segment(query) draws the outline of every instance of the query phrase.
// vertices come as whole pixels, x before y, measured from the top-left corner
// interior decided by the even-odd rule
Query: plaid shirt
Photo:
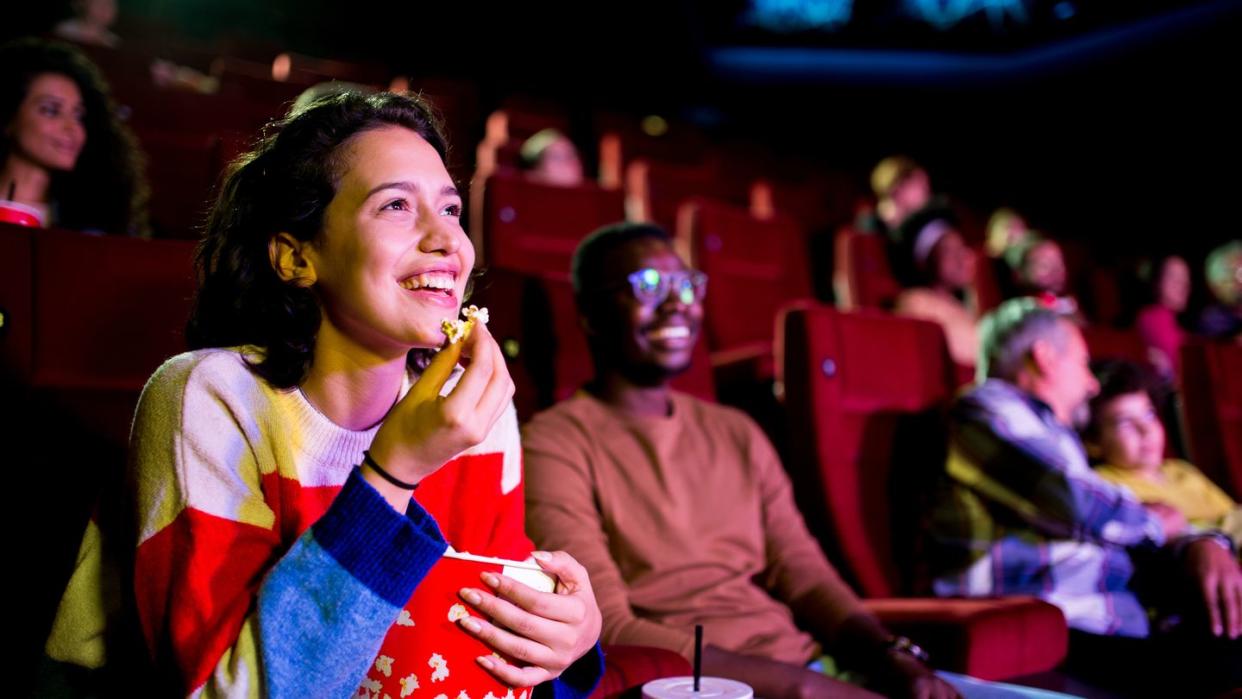
[[[949,485],[933,511],[931,524],[936,594],[944,596],[1035,595],[1061,608],[1071,627],[1094,633],[1143,637],[1149,633],[1147,612],[1128,586],[1136,568],[1130,554],[1138,549],[1154,550],[1165,543],[1164,527],[1125,489],[1108,483],[1091,470],[1077,433],[1060,423],[1045,404],[1004,381],[990,379],[961,398],[953,409],[951,443],[946,467]]]

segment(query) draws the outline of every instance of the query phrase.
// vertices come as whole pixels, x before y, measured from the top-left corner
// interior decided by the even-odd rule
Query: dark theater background
[[[467,224],[493,274],[480,288],[514,371],[521,417],[568,395],[591,373],[584,340],[577,336],[565,265],[576,240],[548,242],[561,266],[551,271],[497,261],[517,205],[499,202],[523,138],[548,125],[561,129],[577,144],[591,186],[590,206],[663,223],[696,255],[721,242],[711,235],[702,248],[689,231],[714,204],[678,209],[699,196],[771,226],[748,242],[744,224],[735,238],[777,266],[773,278],[802,284],[772,304],[803,295],[853,310],[869,303],[840,298],[846,272],[839,235],[872,205],[870,170],[883,158],[900,153],[918,162],[959,215],[967,243],[982,247],[989,214],[1007,206],[1064,244],[1073,294],[1106,345],[1143,358],[1133,338],[1135,270],[1147,258],[1174,251],[1186,258],[1194,278],[1189,315],[1211,302],[1201,272],[1209,251],[1242,235],[1242,0],[644,0],[561,3],[341,0],[118,0],[117,46],[82,49],[99,65],[147,158],[152,242],[124,236],[28,235],[0,247],[0,371],[5,465],[15,473],[10,526],[40,533],[21,542],[18,564],[25,570],[19,663],[34,663],[72,566],[78,538],[103,483],[120,467],[137,393],[162,358],[184,350],[184,318],[192,288],[189,252],[223,167],[308,86],[331,79],[423,91],[443,113],[453,146],[448,169],[468,188],[495,174],[496,184],[471,193]],[[790,460],[799,448],[787,432],[780,355],[773,355],[773,308],[759,304],[744,328],[710,327],[690,389],[748,409]],[[61,1],[8,4],[0,39],[47,35],[72,9]],[[1215,445],[1204,470],[1242,497],[1242,457]],[[780,249],[773,219],[798,232]],[[1200,437],[1191,425],[1177,444],[1191,449]],[[713,293],[726,293],[727,273],[713,274]],[[1236,407],[1218,426],[1223,434],[1237,423]],[[826,538],[832,522],[810,522]],[[154,85],[156,60],[166,84]],[[858,570],[841,566],[855,584]]]

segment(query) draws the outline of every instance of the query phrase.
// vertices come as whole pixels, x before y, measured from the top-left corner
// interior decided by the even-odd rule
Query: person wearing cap
[[[1186,697],[1242,685],[1242,576],[1230,540],[1219,533],[1182,529],[1185,521],[1167,518],[1167,512],[1142,505],[1128,490],[1108,483],[1091,469],[1075,426],[1085,424],[1089,398],[1099,391],[1083,337],[1073,318],[1056,304],[1031,297],[1007,301],[981,321],[978,384],[958,400],[950,412],[950,432],[945,484],[928,521],[933,590],[943,596],[1035,595],[1061,608],[1071,629],[1069,668],[1076,673],[1132,691],[1149,691],[1162,681],[1175,684],[1160,689]],[[1154,677],[1135,668],[1186,668]]]
[[[973,368],[977,357],[976,308],[973,286],[975,276],[976,254],[964,241],[951,211],[941,207],[929,207],[913,214],[899,228],[898,239],[903,260],[898,269],[908,286],[896,299],[894,310],[897,314],[934,321],[944,330],[951,356],[956,364]]]

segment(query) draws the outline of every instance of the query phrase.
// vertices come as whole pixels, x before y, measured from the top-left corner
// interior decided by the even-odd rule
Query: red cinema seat
[[[488,266],[539,275],[548,274],[568,278],[572,253],[580,241],[599,226],[624,220],[623,196],[619,191],[602,189],[590,184],[572,188],[553,187],[528,181],[522,175],[495,173],[484,181],[482,240],[475,241],[480,257]]]
[[[1097,325],[1087,325],[1082,328],[1082,333],[1092,359],[1121,359],[1147,366],[1150,366],[1147,349],[1137,332],[1130,330],[1123,330]]]
[[[812,297],[804,231],[794,219],[778,216],[758,220],[745,209],[714,201],[696,199],[687,202],[680,211],[677,241],[682,250],[689,250],[692,263],[709,276],[708,292],[704,302],[708,344],[712,352],[712,365],[719,366],[755,361],[755,376],[766,379],[773,376],[771,353],[774,323],[781,307],[793,301]]]
[[[639,646],[607,645],[602,647],[605,657],[605,672],[595,691],[590,695],[590,699],[619,699],[636,696],[635,692],[647,682],[656,679],[691,675],[692,669],[689,662],[676,653],[663,649]]]
[[[1236,500],[1242,499],[1242,347],[1235,344],[1191,341],[1183,345],[1181,352],[1180,381],[1183,397],[1184,424],[1188,433],[1192,461]]]
[[[151,186],[149,211],[153,228],[160,237],[185,239],[196,238],[209,210],[214,192],[214,186],[221,171],[221,138],[213,133],[188,133],[177,131],[153,131],[143,130],[138,132],[139,139],[148,159],[147,170]]]
[[[834,253],[834,275],[838,305],[843,310],[890,308],[901,290],[901,286],[892,273],[887,255],[885,239],[881,235],[860,233],[849,227],[844,227],[837,232]]]
[[[0,222],[0,366],[7,375],[22,380],[28,379],[32,366],[33,324],[32,275],[33,239],[43,231]]]
[[[928,647],[938,666],[992,680],[1048,671],[1064,658],[1068,636],[1064,618],[1056,607],[1031,598],[952,600],[920,598],[890,599],[914,591],[918,577],[917,518],[905,516],[919,509],[918,500],[943,468],[945,449],[941,411],[952,396],[953,371],[941,330],[933,323],[875,312],[843,313],[829,307],[803,305],[784,312],[778,347],[790,423],[790,472],[809,524],[860,592],[885,623]]]
[[[41,231],[34,239],[35,384],[42,386],[56,386],[140,389],[154,370],[168,357],[185,350],[184,330],[194,289],[192,262],[194,246],[191,242],[145,240],[119,236],[93,236],[64,231]]]
[[[626,170],[626,211],[631,220],[653,222],[671,232],[679,223],[680,207],[689,199],[703,197],[727,202],[740,207],[750,207],[751,181],[747,177],[733,175],[720,163],[685,165],[641,159],[630,162]]]

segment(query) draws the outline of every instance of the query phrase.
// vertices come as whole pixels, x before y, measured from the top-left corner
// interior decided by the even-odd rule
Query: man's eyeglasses
[[[705,296],[708,278],[705,273],[695,270],[664,272],[651,268],[644,268],[627,275],[635,299],[644,305],[657,306],[661,304],[673,293],[680,302],[686,305],[702,300]]]

